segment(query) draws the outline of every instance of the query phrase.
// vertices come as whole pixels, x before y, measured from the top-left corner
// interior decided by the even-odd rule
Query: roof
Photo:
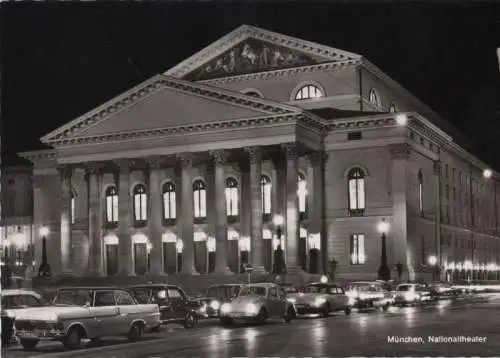
[[[323,107],[319,108],[310,109],[307,111],[324,119],[335,119],[355,117],[361,117],[371,115],[379,115],[382,113],[380,112],[359,111],[341,110],[331,107]]]
[[[7,289],[1,291],[1,295],[4,296],[26,295],[31,295],[36,296],[40,298],[41,296],[40,294],[36,292],[31,290],[17,289]]]

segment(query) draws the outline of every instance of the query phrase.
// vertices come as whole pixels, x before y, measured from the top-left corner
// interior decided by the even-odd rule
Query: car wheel
[[[149,331],[152,333],[158,333],[162,330],[160,330],[161,325],[159,325],[154,327]]]
[[[20,342],[24,350],[31,350],[35,348],[37,345],[39,341],[35,339],[21,339]]]
[[[326,317],[325,318],[329,316],[330,312],[330,307],[329,303],[326,303],[323,308],[322,313],[322,317]]]
[[[191,329],[195,327],[197,323],[197,318],[193,313],[189,312],[188,312],[185,317],[183,324],[184,328],[189,329]]]
[[[284,317],[284,321],[287,323],[291,322],[291,321],[294,317],[295,313],[292,307],[288,307],[288,309],[287,309]]]
[[[264,324],[268,317],[266,308],[261,308],[261,309],[258,314],[256,318],[257,323]]]
[[[233,320],[231,318],[225,317],[221,317],[220,320],[221,325],[224,326],[231,326],[233,324]]]
[[[351,308],[347,307],[349,308],[345,308],[344,310],[344,312],[346,315],[350,315],[352,311]]]
[[[134,323],[130,329],[130,330],[127,335],[128,340],[132,342],[140,340],[143,334],[144,330],[144,328],[142,324],[137,322],[138,323]]]
[[[81,342],[83,335],[80,329],[76,327],[74,327],[69,330],[65,337],[63,341],[63,344],[65,348],[71,350],[80,348]]]

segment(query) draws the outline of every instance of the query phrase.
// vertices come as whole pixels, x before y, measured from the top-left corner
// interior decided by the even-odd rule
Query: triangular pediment
[[[145,133],[143,135],[159,133],[168,129],[193,128],[211,123],[300,112],[297,108],[221,89],[198,83],[193,83],[161,75],[158,75],[127,92],[109,101],[96,109],[85,114],[64,126],[48,134],[41,139],[43,143],[54,145],[60,142],[84,142],[84,138],[111,137],[116,138],[123,134],[123,139],[131,136],[127,134]]]
[[[250,26],[243,25],[200,51],[166,72],[166,75],[182,78],[192,81],[196,81],[288,68],[314,65],[327,62],[348,61],[360,59],[360,55],[333,48]]]

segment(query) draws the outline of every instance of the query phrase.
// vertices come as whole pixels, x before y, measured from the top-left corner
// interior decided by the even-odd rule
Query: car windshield
[[[347,289],[350,291],[356,291],[365,292],[372,291],[376,290],[376,289],[375,285],[359,283],[357,284],[352,284],[348,285]]]
[[[60,290],[57,294],[53,302],[54,305],[74,305],[79,306],[90,305],[92,301],[92,290]]]
[[[265,287],[257,286],[247,286],[242,288],[239,294],[239,296],[255,295],[264,296],[266,295],[266,291],[267,291]]]
[[[212,287],[211,287],[207,290],[206,297],[210,298],[214,298],[220,300],[225,300],[230,298],[235,297],[239,294],[240,288],[240,286],[214,286]]]
[[[287,287],[283,287],[284,291],[288,294],[293,293],[298,293],[298,291],[295,287],[289,286],[285,286]]]
[[[49,304],[43,300],[33,295],[25,294],[19,295],[12,295],[2,296],[1,303],[1,307],[5,309],[13,309],[24,308],[45,306]]]
[[[309,286],[305,288],[305,292],[308,293],[329,293],[329,287],[327,286]]]
[[[398,287],[397,290],[398,291],[411,291],[412,287],[411,285],[402,285]]]

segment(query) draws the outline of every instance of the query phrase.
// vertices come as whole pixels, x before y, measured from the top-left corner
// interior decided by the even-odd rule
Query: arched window
[[[349,171],[348,176],[349,203],[349,211],[351,215],[362,215],[364,211],[365,207],[365,188],[364,175],[363,171],[359,168],[354,168]]]
[[[305,213],[307,208],[307,200],[306,202],[307,196],[307,182],[305,176],[301,173],[299,173],[298,180],[298,199],[299,213]]]
[[[206,218],[206,187],[205,183],[201,180],[196,180],[193,184],[193,192],[194,214],[194,218]]]
[[[380,106],[380,102],[379,97],[375,89],[371,89],[369,95],[369,102],[376,107],[378,107]]]
[[[249,90],[251,91],[248,91],[244,92],[245,95],[259,98],[262,98],[262,95],[259,93],[255,91]]]
[[[265,175],[261,175],[261,193],[262,209],[262,213],[265,214],[271,214],[271,204],[272,186],[271,181],[269,177]]]
[[[134,187],[133,191],[134,203],[134,217],[135,221],[145,221],[147,218],[147,197],[145,185],[139,184]]]
[[[118,222],[118,195],[116,187],[112,186],[111,186],[106,189],[105,195],[106,197],[106,221],[109,223],[114,223]]]
[[[233,178],[226,178],[226,187],[225,191],[226,207],[227,216],[237,216],[239,213],[239,205],[238,186],[237,181]]]
[[[390,110],[389,108],[390,113],[394,113],[397,112],[397,107],[394,103],[390,105]]]
[[[172,182],[168,182],[163,185],[162,191],[163,195],[163,216],[165,220],[174,219],[176,218],[176,197],[175,186]]]
[[[76,201],[76,196],[74,191],[72,190],[71,189],[70,196],[70,220],[71,224],[74,224],[75,222],[75,211],[76,205],[75,207]]]
[[[423,206],[423,183],[423,174],[421,170],[420,170],[418,174],[418,192],[419,198],[418,196],[419,204],[419,213],[422,214],[424,209]]]
[[[304,100],[318,98],[324,97],[324,94],[322,90],[318,87],[313,85],[305,85],[298,90],[295,96],[295,100]]]

